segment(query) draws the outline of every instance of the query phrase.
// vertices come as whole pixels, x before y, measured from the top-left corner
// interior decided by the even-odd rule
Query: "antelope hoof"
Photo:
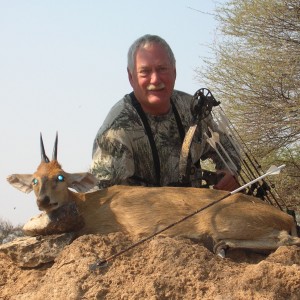
[[[217,243],[216,244],[213,249],[214,253],[218,256],[222,258],[222,259],[226,257],[226,252],[228,248],[228,247],[224,241],[221,241]]]

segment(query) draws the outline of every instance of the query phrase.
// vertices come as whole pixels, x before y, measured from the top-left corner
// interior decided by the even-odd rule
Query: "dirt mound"
[[[233,251],[228,253],[228,257],[224,259],[219,258],[202,246],[186,239],[172,238],[159,236],[113,259],[107,266],[91,271],[89,266],[100,258],[106,258],[131,245],[131,241],[124,235],[120,233],[116,233],[105,236],[87,235],[80,237],[68,246],[58,255],[53,263],[49,263],[37,268],[18,268],[4,253],[0,254],[0,299],[113,299],[233,299],[300,299],[300,247],[281,247],[275,252],[268,256],[240,251]]]

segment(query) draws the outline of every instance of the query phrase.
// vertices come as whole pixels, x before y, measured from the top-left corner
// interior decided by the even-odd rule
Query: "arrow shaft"
[[[92,271],[100,267],[102,267],[106,266],[109,261],[111,261],[126,252],[147,241],[151,239],[157,235],[186,220],[191,217],[212,206],[216,204],[243,189],[249,185],[250,185],[269,175],[273,174],[277,174],[285,165],[276,168],[269,171],[263,175],[259,177],[239,188],[227,194],[216,200],[215,200],[208,204],[187,215],[180,219],[176,222],[172,223],[153,234],[149,236],[144,238],[128,247],[104,259],[98,261],[91,265],[90,266],[90,270]]]
[[[216,145],[215,141],[214,141],[210,138],[208,136],[205,132],[204,135],[207,139],[207,141],[216,152],[217,153],[219,157],[222,161],[225,166],[229,171],[232,175],[236,175],[234,173],[229,166],[217,148]]]
[[[221,107],[219,107],[218,114],[213,114],[217,120],[221,130],[227,135],[229,140],[234,148],[237,150],[239,146],[239,150],[245,155],[245,159],[240,160],[245,168],[242,168],[242,170],[246,175],[248,180],[250,180],[256,176],[260,176],[262,170],[260,165],[253,155],[252,155],[250,151],[246,144],[241,137],[225,114],[225,113]],[[282,211],[281,205],[278,203],[277,199],[270,189],[269,192],[273,200],[273,201],[270,198],[267,193],[264,197],[270,204],[274,201]],[[262,180],[263,184],[270,186],[266,181]],[[286,206],[282,198],[280,198],[284,205]],[[262,184],[258,183],[259,186],[262,187]],[[247,159],[250,164],[247,163]],[[253,171],[255,171],[255,175]]]
[[[269,175],[274,174],[281,170],[281,169],[285,167],[285,165],[282,165],[280,166],[275,169],[265,173],[266,174],[264,174],[240,187],[230,193],[230,194],[234,194],[240,191],[256,182],[264,178]]]
[[[226,150],[221,143],[222,142],[218,142],[218,144],[225,155],[229,161],[232,165],[233,169],[234,167],[234,171],[237,175],[238,168],[237,167],[231,158]]]

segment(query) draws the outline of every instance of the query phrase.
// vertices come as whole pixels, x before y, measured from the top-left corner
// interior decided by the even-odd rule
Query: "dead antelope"
[[[115,186],[93,192],[86,192],[96,185],[96,178],[91,173],[66,173],[61,167],[57,160],[57,136],[51,162],[45,154],[43,142],[41,137],[41,147],[42,161],[34,174],[14,174],[8,177],[8,182],[25,193],[35,192],[38,207],[43,213],[31,219],[23,228],[25,233],[29,235],[40,235],[51,234],[69,231],[77,231],[79,235],[90,233],[106,234],[121,231],[130,235],[135,240],[151,235],[190,214],[196,210],[227,194],[223,191],[208,189],[173,187],[161,187]],[[242,194],[234,194],[164,232],[170,236],[181,236],[197,240],[211,249],[211,244],[216,253],[221,253],[227,248],[240,248],[258,250],[274,250],[282,245],[300,245],[300,240],[297,236],[295,222],[291,216],[272,206],[256,198]],[[68,188],[77,190],[77,192],[72,191]]]

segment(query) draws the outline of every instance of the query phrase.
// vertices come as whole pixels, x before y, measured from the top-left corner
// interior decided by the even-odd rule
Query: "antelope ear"
[[[68,173],[67,175],[68,181],[68,185],[69,187],[74,189],[78,192],[87,192],[94,187],[95,187],[98,182],[97,178],[93,175],[90,173],[86,172],[84,173],[74,173],[72,174]]]
[[[32,187],[32,181],[33,175],[31,174],[13,174],[9,176],[8,175],[7,180],[12,186],[25,193],[29,193],[33,190]]]

